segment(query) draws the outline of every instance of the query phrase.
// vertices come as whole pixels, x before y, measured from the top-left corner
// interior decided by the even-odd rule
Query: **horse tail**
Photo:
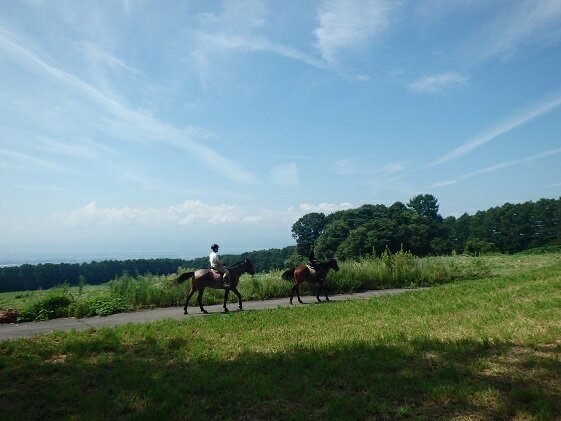
[[[187,272],[182,274],[175,280],[178,284],[182,283],[191,278],[194,276],[194,272]]]
[[[294,278],[294,274],[295,268],[292,268],[282,273],[281,278],[288,281],[292,281]]]

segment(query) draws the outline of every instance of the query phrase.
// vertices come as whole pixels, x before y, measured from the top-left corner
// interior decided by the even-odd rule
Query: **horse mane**
[[[247,259],[245,259],[234,264],[227,267],[232,268],[238,266],[246,262],[246,260],[249,261],[249,259],[245,258]]]

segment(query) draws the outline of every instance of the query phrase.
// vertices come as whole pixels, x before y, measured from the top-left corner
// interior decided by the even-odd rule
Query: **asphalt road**
[[[30,322],[10,324],[0,324],[0,341],[48,333],[56,331],[81,330],[91,328],[112,327],[132,323],[151,322],[166,319],[182,320],[189,317],[202,317],[207,315],[201,313],[198,307],[189,306],[189,315],[183,315],[183,307],[175,307],[161,308],[135,312],[114,314],[106,317],[70,318],[65,318],[39,322]],[[366,299],[377,296],[396,294],[419,289],[388,289],[384,290],[373,290],[359,293],[334,295],[330,297],[330,301],[344,301],[358,299]],[[243,301],[244,310],[252,310],[271,309],[290,306],[288,297],[277,299],[258,301]],[[302,300],[307,304],[298,304],[295,296],[293,306],[300,306],[308,304],[318,304],[314,296],[303,296]],[[205,308],[210,314],[223,312],[222,304],[205,306]],[[228,307],[231,312],[238,311],[237,303],[229,303]]]

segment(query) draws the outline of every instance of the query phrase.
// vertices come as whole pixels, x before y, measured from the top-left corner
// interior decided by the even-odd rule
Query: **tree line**
[[[381,254],[387,249],[393,252],[403,249],[419,256],[459,253],[480,253],[493,252],[514,253],[533,248],[561,244],[561,199],[543,199],[517,204],[509,203],[470,215],[466,213],[457,218],[453,216],[443,218],[439,213],[438,198],[428,194],[414,196],[407,204],[396,202],[388,207],[384,205],[364,205],[358,208],[336,212],[326,216],[322,213],[309,213],[300,218],[292,227],[292,233],[297,243],[297,253],[301,256],[307,256],[311,245],[315,245],[315,255],[321,259],[334,257],[345,260],[358,258],[370,254]]]
[[[126,273],[133,274],[143,274],[164,275],[177,272],[179,267],[197,269],[210,267],[208,257],[202,257],[188,260],[166,258],[148,259],[110,260],[95,262],[74,264],[66,263],[25,264],[18,266],[0,268],[0,292],[26,290],[47,289],[65,283],[72,285],[78,285],[81,280],[91,285],[101,284],[109,281]],[[233,264],[246,258],[250,259],[256,271],[266,271],[283,268],[285,260],[294,253],[295,246],[291,246],[281,249],[273,249],[248,252],[236,255],[232,254],[220,256],[228,264]]]

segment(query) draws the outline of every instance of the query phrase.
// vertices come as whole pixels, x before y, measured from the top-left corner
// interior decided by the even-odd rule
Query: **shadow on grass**
[[[552,419],[561,414],[560,376],[559,348],[529,349],[509,344],[494,344],[469,341],[449,342],[430,340],[409,341],[398,347],[357,343],[341,346],[318,345],[316,349],[294,347],[272,353],[244,353],[216,358],[213,353],[190,359],[189,347],[192,341],[179,336],[168,338],[148,337],[130,346],[121,343],[121,337],[109,330],[89,332],[89,342],[63,340],[58,353],[41,349],[40,343],[29,343],[18,353],[7,343],[0,347],[0,404],[3,420],[62,419],[167,419],[385,419],[408,418],[421,419],[450,418],[460,415],[486,419],[511,418],[517,414],[542,419]]]

